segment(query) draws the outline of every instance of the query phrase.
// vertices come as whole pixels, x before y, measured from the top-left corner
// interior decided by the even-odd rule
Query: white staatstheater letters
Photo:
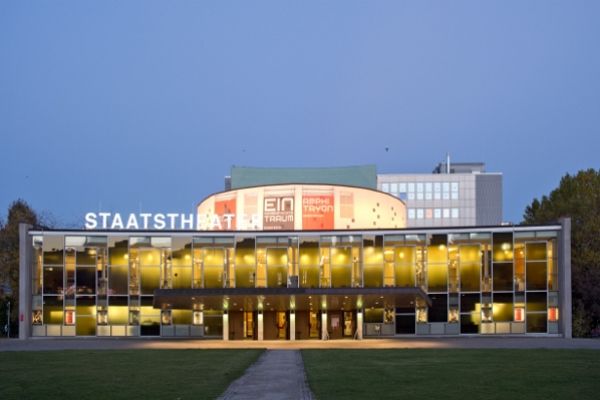
[[[204,215],[189,213],[190,214],[178,213],[137,213],[126,214],[103,212],[96,213],[92,212],[85,213],[85,229],[92,230],[96,229],[113,230],[146,230],[150,229],[159,230],[229,230],[233,228],[233,222],[236,217],[234,213],[227,213],[222,215],[212,214]]]

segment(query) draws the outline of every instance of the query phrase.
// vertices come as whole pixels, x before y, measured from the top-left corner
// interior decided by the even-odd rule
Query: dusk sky
[[[556,187],[562,175],[600,166],[600,1],[592,1],[268,1],[6,1],[0,1],[0,214],[4,219],[10,202],[22,197],[37,210],[52,213],[61,227],[81,226],[86,211],[139,212],[191,212],[196,203],[209,194],[223,189],[223,179],[232,165],[270,167],[314,167],[376,164],[379,173],[430,172],[449,152],[453,161],[485,161],[488,171],[504,173],[504,220],[518,223],[527,204]]]

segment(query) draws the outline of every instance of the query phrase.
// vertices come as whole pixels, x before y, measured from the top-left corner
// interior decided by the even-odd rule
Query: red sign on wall
[[[218,216],[218,223],[220,223],[220,227],[217,225],[214,230],[236,230],[236,198],[231,199],[223,200],[215,200],[215,215]]]
[[[309,230],[327,230],[334,229],[334,198],[333,194],[318,195],[304,194],[302,200],[302,206],[303,224],[302,229]]]

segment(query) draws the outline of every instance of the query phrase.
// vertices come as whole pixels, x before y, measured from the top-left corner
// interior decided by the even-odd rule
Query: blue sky
[[[190,211],[201,198],[220,189],[231,165],[289,167],[376,164],[379,172],[430,172],[448,151],[454,161],[485,161],[488,171],[504,172],[504,214],[507,221],[519,222],[525,205],[557,186],[562,175],[600,166],[600,1],[299,1],[4,1],[0,2],[0,216],[15,198],[25,198],[35,209],[53,213],[61,225],[81,224],[86,211]]]

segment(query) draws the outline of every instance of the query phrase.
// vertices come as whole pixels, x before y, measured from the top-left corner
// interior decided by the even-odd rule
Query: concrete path
[[[483,337],[450,337],[438,338],[428,337],[367,339],[363,340],[334,340],[324,341],[316,340],[282,341],[232,341],[192,339],[163,339],[115,338],[38,338],[26,340],[6,339],[0,339],[0,351],[20,351],[71,350],[168,349],[239,349],[254,348],[276,350],[320,349],[387,349],[432,348],[437,349],[456,348],[499,349],[505,348],[516,349],[540,348],[555,349],[595,349],[600,350],[600,338],[590,339],[567,339],[554,337]]]
[[[253,400],[257,399],[274,400],[312,400],[313,396],[308,386],[306,379],[302,357],[298,350],[266,350],[257,361],[246,370],[245,374],[232,383],[218,400]]]

